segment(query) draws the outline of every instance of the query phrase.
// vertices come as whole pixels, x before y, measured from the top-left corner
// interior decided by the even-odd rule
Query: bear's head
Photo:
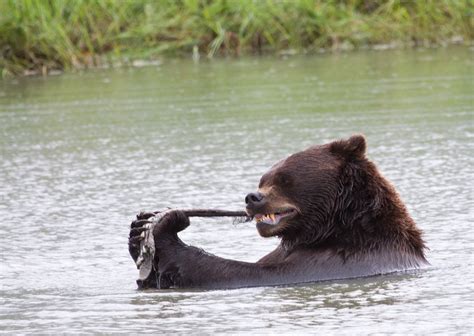
[[[363,135],[354,135],[348,139],[336,141],[324,145],[314,146],[294,154],[274,165],[260,180],[258,191],[247,195],[245,199],[248,214],[256,219],[258,232],[264,237],[279,236],[287,248],[297,245],[314,246],[334,246],[349,253],[363,249],[372,249],[390,244],[403,244],[402,248],[422,252],[424,245],[419,231],[394,188],[378,171],[375,165],[366,158],[366,141]]]

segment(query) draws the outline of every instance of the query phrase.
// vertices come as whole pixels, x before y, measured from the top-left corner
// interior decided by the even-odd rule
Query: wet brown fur
[[[373,275],[422,267],[427,264],[424,254],[425,245],[420,232],[391,183],[382,176],[375,165],[366,158],[366,139],[359,134],[350,138],[311,148],[292,155],[276,164],[261,178],[259,188],[265,200],[256,206],[249,203],[247,210],[250,215],[272,213],[289,206],[296,210],[296,215],[275,226],[258,223],[257,228],[262,236],[281,236],[281,243],[276,249],[255,263],[248,263],[220,258],[185,244],[178,237],[176,233],[189,225],[189,220],[178,211],[172,213],[155,228],[156,257],[155,261],[157,272],[156,280],[150,279],[147,285],[160,288],[181,287],[230,288],[248,286],[271,285]]]
[[[282,243],[286,250],[290,250],[297,246],[317,247],[322,246],[337,246],[341,254],[347,257],[353,254],[376,249],[382,246],[393,246],[393,248],[415,253],[424,258],[423,251],[425,247],[421,234],[392,184],[382,176],[375,165],[366,158],[366,141],[362,135],[356,135],[347,140],[341,140],[325,145],[312,147],[302,152],[297,153],[278,163],[262,177],[259,188],[271,191],[264,196],[269,200],[270,207],[252,209],[252,213],[271,213],[272,203],[288,203],[290,199],[300,215],[293,219],[276,234],[282,238]]]

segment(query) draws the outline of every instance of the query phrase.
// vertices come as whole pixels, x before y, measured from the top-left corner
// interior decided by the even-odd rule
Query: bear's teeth
[[[266,222],[270,224],[275,224],[277,220],[277,214],[276,216],[273,212],[272,214],[258,215],[255,218],[257,223],[262,222]]]

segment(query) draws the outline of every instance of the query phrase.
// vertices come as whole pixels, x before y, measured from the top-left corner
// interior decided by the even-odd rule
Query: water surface
[[[25,78],[0,82],[0,268],[0,331],[13,334],[83,332],[122,333],[195,332],[270,333],[418,333],[467,334],[473,331],[473,157],[473,52],[466,49],[412,51],[367,52],[287,58],[254,58],[219,60],[197,64],[187,60],[166,61],[159,67],[94,71],[47,78]],[[175,290],[138,292],[134,289],[137,273],[127,251],[128,224],[138,210],[154,210],[166,207],[212,207],[242,209],[245,194],[255,189],[262,174],[276,161],[308,146],[357,133],[364,132],[369,143],[368,154],[397,187],[416,221],[425,233],[432,267],[423,272],[293,286],[210,291]],[[254,262],[277,245],[277,239],[260,239],[253,224],[234,225],[228,220],[194,220],[181,238],[220,256]]]

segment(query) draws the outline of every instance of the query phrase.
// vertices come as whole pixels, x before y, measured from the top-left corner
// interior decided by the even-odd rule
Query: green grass
[[[154,59],[162,55],[191,55],[194,50],[209,57],[220,55],[236,55],[252,53],[291,51],[313,52],[323,48],[335,50],[395,42],[403,46],[444,44],[456,37],[461,37],[465,43],[471,43],[474,37],[473,20],[473,0],[214,0],[0,0],[0,69],[4,75],[22,73],[33,70],[45,73],[54,69],[71,69],[105,65],[137,58]]]

